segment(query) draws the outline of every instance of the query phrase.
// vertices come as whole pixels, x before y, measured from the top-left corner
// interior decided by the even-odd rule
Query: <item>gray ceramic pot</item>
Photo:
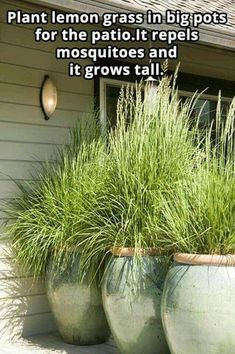
[[[164,281],[168,266],[165,259],[152,256],[141,257],[141,263],[136,263],[132,257],[113,257],[110,262],[107,268],[102,287],[102,295],[105,312],[107,317],[112,334],[121,354],[168,354],[169,352],[163,330],[160,314],[160,304]]]
[[[167,339],[172,354],[235,354],[235,267],[228,264],[229,259],[235,265],[235,258],[226,258],[218,256],[203,256],[183,255],[181,254],[176,257],[179,262],[175,262],[170,269],[166,278],[162,300],[162,318]]]
[[[58,270],[51,261],[48,266],[46,279],[47,293],[48,298],[56,323],[58,329],[65,342],[72,344],[85,345],[96,344],[106,342],[109,338],[110,332],[102,305],[101,289],[94,284],[90,286],[86,282],[81,283],[78,279],[79,269],[79,256],[77,256],[72,265],[63,270]]]

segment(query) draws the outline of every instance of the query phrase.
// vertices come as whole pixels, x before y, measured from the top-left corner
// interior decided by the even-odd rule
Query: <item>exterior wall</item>
[[[17,180],[28,180],[32,178],[30,174],[32,165],[37,166],[38,162],[52,157],[55,149],[55,144],[60,145],[68,141],[70,127],[74,125],[78,119],[82,119],[83,113],[90,110],[93,100],[93,82],[78,78],[68,78],[67,73],[67,63],[54,59],[55,44],[34,44],[33,26],[24,26],[6,25],[5,14],[8,9],[34,10],[34,7],[21,1],[9,1],[1,0],[0,5],[0,130],[0,204],[15,196],[18,191],[16,185],[10,180],[9,176]],[[0,245],[0,341],[15,340],[20,336],[31,335],[50,331],[55,328],[46,297],[44,284],[43,280],[34,281],[15,266],[9,253],[8,242],[5,238],[3,224],[6,218],[4,212],[0,210],[0,235],[2,239]],[[45,74],[49,74],[56,84],[58,89],[58,108],[49,121],[45,121],[39,103],[39,90]]]

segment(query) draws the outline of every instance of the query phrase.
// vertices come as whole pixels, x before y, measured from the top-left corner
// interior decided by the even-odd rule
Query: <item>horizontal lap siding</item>
[[[93,104],[93,81],[87,81],[82,78],[71,78],[67,76],[67,67],[68,61],[60,61],[55,59],[56,43],[34,43],[33,26],[12,26],[6,24],[5,14],[7,10],[14,10],[19,8],[19,2],[3,0],[0,4],[0,155],[0,202],[3,207],[8,200],[18,195],[19,191],[17,184],[11,180],[30,182],[33,178],[33,173],[41,168],[40,162],[54,158],[57,146],[61,146],[69,141],[69,129],[86,116]],[[0,243],[0,341],[16,340],[21,336],[31,335],[53,331],[55,327],[45,293],[44,279],[34,279],[24,270],[16,264],[10,251],[5,226],[7,218],[3,208],[0,212],[0,231],[2,239]],[[49,121],[45,121],[40,107],[39,96],[41,83],[46,74],[51,76],[58,89],[58,106],[54,114]],[[32,7],[28,4],[21,2],[20,9],[34,11],[42,10],[42,8]]]

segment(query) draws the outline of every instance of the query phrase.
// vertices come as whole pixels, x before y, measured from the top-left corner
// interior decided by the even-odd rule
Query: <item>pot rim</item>
[[[55,247],[53,248],[53,252],[67,252],[69,253],[70,251],[70,253],[74,252],[81,253],[81,252],[80,248],[72,246],[68,247],[64,246],[65,247]]]
[[[158,249],[156,248],[143,248],[125,247],[112,247],[110,250],[110,252],[115,256],[124,257],[143,256],[156,256],[160,254]]]
[[[195,254],[181,253],[177,253],[175,254],[174,255],[174,261],[178,263],[181,263],[191,265],[208,265],[235,266],[235,255],[230,254],[226,255],[220,255],[214,254],[216,255],[204,254]]]

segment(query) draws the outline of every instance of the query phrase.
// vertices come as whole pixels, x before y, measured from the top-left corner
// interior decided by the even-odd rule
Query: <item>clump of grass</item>
[[[56,164],[45,164],[42,172],[34,183],[26,188],[20,186],[22,194],[11,205],[8,210],[10,217],[17,220],[9,227],[16,260],[36,276],[45,274],[48,262],[51,257],[60,272],[62,267],[67,267],[79,253],[81,258],[81,275],[84,276],[88,270],[94,275],[103,267],[112,247],[130,247],[136,250],[140,248],[158,248],[159,254],[170,255],[174,252],[213,253],[234,253],[235,243],[234,216],[235,207],[234,158],[234,120],[235,102],[233,101],[226,121],[221,121],[220,105],[218,105],[215,132],[214,125],[202,134],[197,127],[193,128],[190,117],[195,98],[180,104],[177,89],[166,76],[159,83],[155,91],[151,86],[144,89],[142,85],[130,86],[122,90],[118,105],[117,126],[107,133],[105,143],[100,136],[100,130],[96,115],[91,118],[85,126],[80,126],[72,131],[71,143],[59,151]],[[152,97],[143,99],[143,92],[152,90]]]
[[[143,86],[128,87],[122,90],[118,105],[117,125],[108,136],[108,182],[98,202],[98,208],[91,210],[91,223],[92,231],[86,239],[82,238],[82,256],[84,267],[88,268],[95,258],[100,265],[109,253],[112,247],[129,247],[137,249],[150,247],[157,248],[160,254],[169,254],[164,244],[160,227],[162,220],[162,210],[164,203],[164,198],[174,198],[180,184],[182,180],[186,181],[193,172],[198,156],[196,152],[198,148],[196,132],[190,128],[190,111],[195,100],[181,104],[178,98],[178,92],[171,84],[170,79],[166,77],[159,84],[152,95],[150,104],[143,100]],[[147,91],[154,88],[147,87]]]
[[[216,121],[212,123],[210,129],[204,132],[205,136],[201,149],[204,157],[188,181],[183,181],[179,188],[179,193],[175,194],[174,198],[167,199],[163,197],[164,209],[163,207],[162,233],[162,238],[164,246],[173,252],[182,252],[200,254],[217,254],[226,255],[235,253],[235,154],[235,136],[234,127],[235,105],[235,98],[232,102],[226,119],[222,122],[220,111],[220,98],[218,102]]]
[[[8,215],[16,220],[9,228],[12,242],[12,246],[16,260],[35,276],[44,274],[49,260],[53,256],[54,264],[59,268],[69,266],[79,251],[77,247],[76,238],[79,233],[81,239],[86,232],[86,223],[88,210],[85,203],[89,198],[89,207],[96,208],[97,196],[103,189],[104,182],[103,173],[105,162],[105,145],[99,135],[99,126],[96,122],[96,115],[91,115],[85,125],[81,124],[71,131],[71,139],[70,144],[59,150],[57,156],[57,160],[55,164],[48,163],[43,166],[43,170],[38,176],[37,180],[26,188],[20,185],[21,195],[8,207]]]

